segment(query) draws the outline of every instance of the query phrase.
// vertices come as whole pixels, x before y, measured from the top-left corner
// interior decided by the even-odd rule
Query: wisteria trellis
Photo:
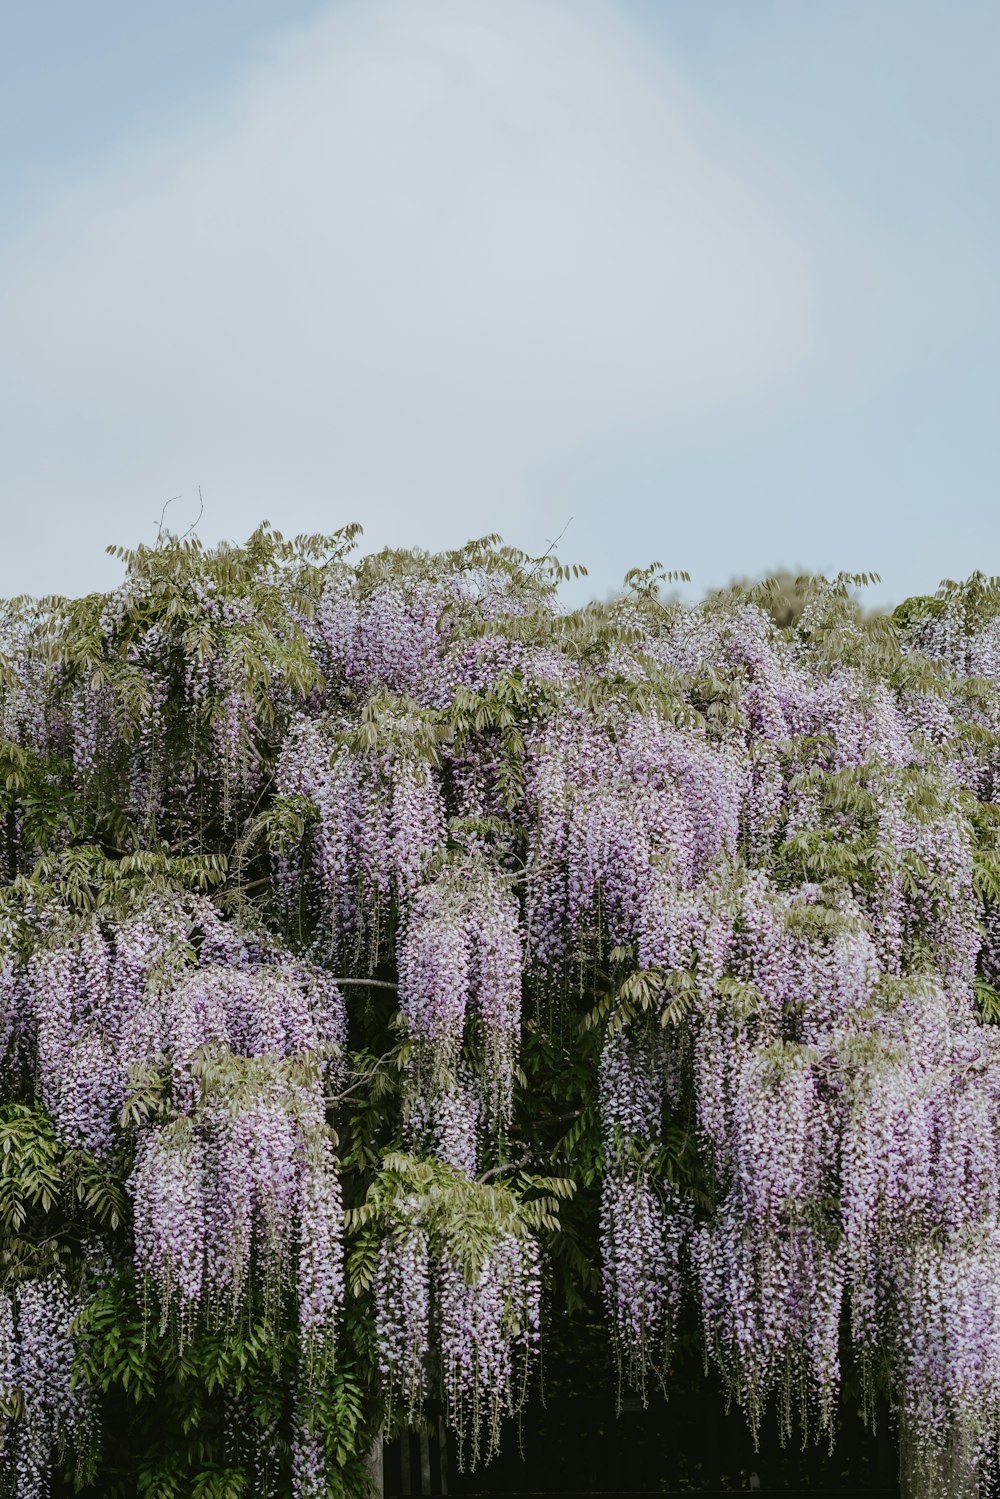
[[[802,583],[802,613],[778,629],[763,586],[684,606],[661,596],[655,570],[631,575],[619,601],[567,613],[556,601],[560,567],[487,541],[441,557],[395,552],[351,563],[352,532],[286,543],[264,527],[241,549],[166,540],[126,557],[127,581],[108,596],[5,605],[0,622],[0,1468],[0,1491],[31,1499],[68,1465],[85,1488],[107,1470],[103,1405],[123,1378],[108,1307],[134,1306],[139,1386],[218,1351],[216,1461],[262,1494],[350,1492],[363,1482],[359,1456],[381,1424],[416,1420],[438,1397],[469,1461],[491,1454],[523,1397],[544,1331],[543,1293],[559,1257],[557,1201],[572,1196],[591,1100],[601,1199],[593,1245],[622,1378],[645,1392],[664,1380],[680,1309],[697,1306],[706,1348],[755,1429],[772,1400],[785,1428],[832,1434],[844,1358],[892,1402],[912,1495],[974,1496],[993,1470],[1000,1433],[1000,587],[983,577],[866,619],[843,581]],[[593,1061],[556,1142],[532,1137],[532,1069],[552,1034]],[[268,1405],[245,1371],[257,1360],[278,1392]]]

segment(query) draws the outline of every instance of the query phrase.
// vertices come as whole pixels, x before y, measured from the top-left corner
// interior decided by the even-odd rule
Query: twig
[[[180,538],[181,542],[194,532],[202,517],[204,512],[204,506],[201,485],[198,486],[199,507],[199,511],[197,516],[194,521],[183,534]]]
[[[338,1094],[327,1094],[324,1101],[329,1105],[337,1105],[354,1094],[372,1081],[384,1067],[391,1065],[395,1053],[389,1052],[378,1058],[375,1064],[369,1072],[354,1073],[355,1080],[342,1092]]]
[[[181,495],[175,495],[166,501],[163,506],[159,522],[157,537],[157,545],[162,535],[164,519],[169,505],[182,497]]]
[[[535,566],[529,574],[532,579],[537,573],[546,559],[551,555],[567,531],[574,518],[571,514],[561,530],[553,541],[549,542],[547,549],[537,560]]]
[[[377,1069],[370,1074],[366,1074],[339,1094],[327,1094],[324,1101],[329,1106],[335,1106],[341,1104],[361,1090],[375,1077]]]

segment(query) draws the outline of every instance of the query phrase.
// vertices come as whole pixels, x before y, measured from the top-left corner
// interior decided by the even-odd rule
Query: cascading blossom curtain
[[[465,1463],[489,1458],[527,1394],[548,1323],[594,1292],[602,1297],[620,1381],[652,1399],[669,1386],[675,1329],[688,1316],[754,1432],[774,1408],[782,1430],[833,1439],[845,1367],[859,1376],[869,1410],[889,1404],[908,1495],[962,1499],[984,1492],[996,1470],[1000,1407],[1000,586],[982,576],[868,618],[851,595],[862,579],[801,580],[791,623],[777,626],[766,585],[679,604],[654,570],[630,574],[618,600],[569,612],[559,605],[560,563],[521,556],[492,537],[442,556],[390,552],[352,562],[353,531],[288,543],[264,526],[242,548],[171,539],[122,555],[127,578],[108,596],[3,605],[0,637],[0,1492],[31,1499],[69,1480],[94,1493],[141,1482],[159,1493],[360,1494],[366,1450],[378,1435],[442,1410]]]

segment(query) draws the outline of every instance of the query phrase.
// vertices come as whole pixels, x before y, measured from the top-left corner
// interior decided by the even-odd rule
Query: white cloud
[[[64,576],[97,541],[146,533],[167,494],[205,484],[209,531],[240,532],[265,512],[295,528],[362,518],[373,540],[453,541],[476,529],[517,527],[538,505],[539,475],[566,455],[637,430],[668,430],[773,396],[798,379],[817,348],[817,247],[800,216],[738,142],[712,128],[676,74],[606,7],[587,0],[353,0],[282,40],[209,120],[186,122],[175,141],[140,142],[93,174],[4,267],[0,401],[10,423],[3,477],[11,501],[19,577],[44,523],[52,578],[55,520],[66,549]]]

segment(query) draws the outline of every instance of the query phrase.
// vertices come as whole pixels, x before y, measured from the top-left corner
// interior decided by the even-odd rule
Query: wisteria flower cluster
[[[379,1367],[388,1411],[418,1422],[427,1396],[439,1390],[457,1441],[459,1464],[476,1463],[499,1448],[502,1420],[518,1411],[540,1347],[541,1269],[538,1242],[517,1214],[509,1194],[460,1179],[450,1184],[451,1167],[436,1165],[414,1169],[410,1158],[398,1156],[389,1162],[389,1171],[398,1174],[400,1190],[391,1195],[376,1187],[367,1206],[383,1225],[375,1277],[375,1328]],[[452,1212],[462,1225],[458,1229],[446,1206],[453,1185]]]
[[[773,587],[735,588],[690,606],[664,596],[655,569],[630,574],[621,598],[569,612],[558,601],[561,565],[485,539],[438,558],[416,551],[348,561],[354,531],[288,542],[264,526],[241,548],[170,538],[123,555],[126,578],[111,594],[0,606],[0,1128],[8,1145],[0,1213],[0,1438],[15,1497],[38,1495],[73,1444],[98,1448],[100,1390],[77,1314],[111,1286],[141,1318],[140,1344],[196,1361],[199,1339],[260,1338],[205,1381],[223,1465],[264,1444],[296,1493],[346,1492],[359,1446],[440,1401],[471,1462],[494,1451],[538,1354],[543,1286],[570,1272],[547,1249],[576,1182],[601,1189],[574,1202],[575,1247],[589,1234],[621,1377],[646,1393],[664,1375],[684,1308],[754,1431],[774,1406],[783,1428],[833,1435],[844,1368],[858,1373],[869,1407],[888,1401],[915,1499],[965,1499],[985,1489],[1000,1437],[1000,584],[982,576],[867,618],[848,579],[803,581],[782,624]],[[282,1372],[280,1406],[246,1394],[247,1366],[265,1353]]]
[[[80,1457],[87,1455],[95,1415],[92,1392],[74,1381],[75,1323],[82,1309],[81,1298],[57,1272],[0,1292],[0,1474],[13,1479],[19,1499],[42,1499],[50,1493],[53,1449],[70,1443]]]

